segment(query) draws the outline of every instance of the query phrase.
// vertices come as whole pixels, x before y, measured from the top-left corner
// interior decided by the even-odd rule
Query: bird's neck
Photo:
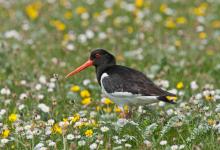
[[[108,68],[113,66],[117,64],[104,64],[102,65],[96,66],[96,74],[99,85],[100,83],[101,85],[100,80],[101,80],[101,76]]]

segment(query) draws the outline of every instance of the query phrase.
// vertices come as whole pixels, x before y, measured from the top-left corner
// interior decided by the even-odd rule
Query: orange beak
[[[92,66],[93,65],[93,61],[89,59],[89,60],[84,63],[84,64],[77,68],[73,71],[68,74],[67,74],[65,78],[67,78],[74,75],[75,74],[87,68],[88,67]]]

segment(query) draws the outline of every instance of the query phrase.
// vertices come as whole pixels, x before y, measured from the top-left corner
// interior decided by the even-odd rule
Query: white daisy
[[[73,140],[74,139],[74,135],[72,134],[68,134],[67,137],[68,140]]]
[[[103,126],[102,128],[101,126],[101,131],[104,132],[110,131],[109,130],[109,128],[105,126]]]
[[[42,103],[40,103],[39,105],[38,103],[38,108],[42,111],[46,113],[48,113],[50,109],[46,104]]]

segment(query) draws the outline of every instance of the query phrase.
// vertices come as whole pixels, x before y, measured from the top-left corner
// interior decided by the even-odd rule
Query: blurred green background
[[[32,78],[42,74],[50,75],[56,73],[63,77],[63,75],[86,60],[89,56],[91,50],[97,48],[104,48],[116,55],[119,64],[127,65],[150,74],[153,66],[160,69],[153,75],[157,78],[163,77],[165,79],[172,80],[175,84],[179,79],[188,82],[192,80],[198,80],[202,84],[209,82],[210,83],[219,84],[219,65],[220,17],[218,13],[220,6],[218,1],[207,2],[205,1],[183,1],[179,0],[167,1],[144,1],[143,4],[136,4],[132,1],[116,1],[112,0],[108,1],[95,0],[81,1],[71,0],[25,1],[1,1],[0,10],[1,25],[0,29],[1,47],[0,55],[1,67],[0,73],[2,82],[10,78],[22,79],[23,78]],[[15,31],[16,37],[8,35],[11,31]],[[95,74],[82,73],[80,77],[82,77]]]

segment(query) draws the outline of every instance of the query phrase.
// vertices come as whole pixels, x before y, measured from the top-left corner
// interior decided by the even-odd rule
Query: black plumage
[[[94,65],[96,68],[97,79],[100,85],[101,85],[101,77],[103,73],[107,73],[109,77],[105,77],[102,81],[102,83],[106,91],[106,92],[110,93],[119,92],[127,92],[143,96],[158,96],[158,100],[165,101],[165,102],[174,103],[174,101],[168,99],[167,96],[175,96],[173,97],[177,96],[173,94],[163,90],[156,85],[146,76],[142,73],[138,71],[124,66],[116,65],[116,61],[114,56],[106,51],[102,49],[96,49],[98,50],[94,50],[91,54],[90,59],[94,61]]]
[[[95,66],[96,70],[96,74],[98,82],[102,88],[104,93],[110,97],[111,97],[115,99],[119,98],[116,96],[124,97],[123,98],[124,100],[120,102],[121,104],[126,103],[130,103],[134,102],[133,98],[138,100],[135,101],[139,103],[145,102],[141,100],[147,100],[152,98],[154,100],[159,100],[171,103],[174,103],[175,98],[171,98],[177,96],[173,94],[163,90],[156,85],[146,76],[142,73],[136,70],[123,66],[117,65],[116,62],[115,57],[104,49],[97,49],[93,51],[92,50],[89,60],[66,76],[67,77],[71,76],[77,73],[90,66]],[[114,93],[120,94],[117,96]],[[131,95],[135,97],[132,98]]]

